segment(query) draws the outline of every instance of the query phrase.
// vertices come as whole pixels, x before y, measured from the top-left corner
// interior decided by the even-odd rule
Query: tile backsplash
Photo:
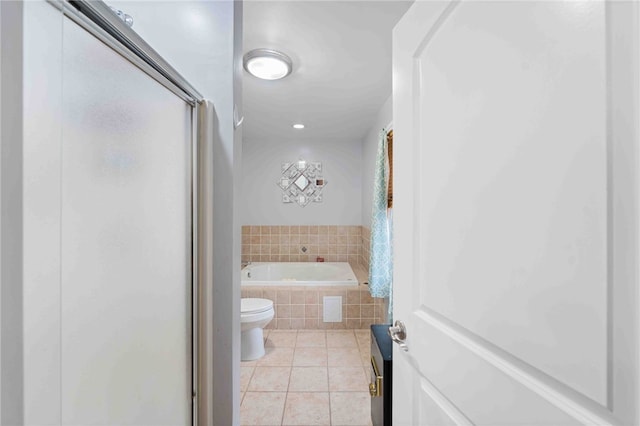
[[[365,265],[368,269],[368,254],[366,256],[366,264],[364,252],[369,253],[369,229],[358,225],[350,226],[321,225],[317,226],[273,226],[247,225],[242,227],[242,262],[315,262],[319,256],[328,262],[348,262],[353,265]],[[366,237],[366,250],[363,246]]]

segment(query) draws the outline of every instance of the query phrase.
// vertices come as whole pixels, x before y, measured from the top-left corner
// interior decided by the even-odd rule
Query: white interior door
[[[394,56],[395,218],[394,317],[406,323],[408,352],[394,345],[394,425],[495,424],[638,424],[638,224],[638,5],[633,3],[577,2],[416,2],[394,30]]]

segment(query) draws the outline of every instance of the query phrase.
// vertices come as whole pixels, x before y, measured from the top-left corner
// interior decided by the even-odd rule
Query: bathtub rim
[[[241,287],[323,287],[334,288],[338,287],[357,288],[361,284],[353,267],[349,262],[282,262],[269,261],[265,262],[251,262],[242,268],[242,273],[251,266],[273,264],[290,264],[303,265],[330,264],[347,265],[354,280],[319,281],[317,280],[266,280],[252,281],[246,280],[241,275]]]

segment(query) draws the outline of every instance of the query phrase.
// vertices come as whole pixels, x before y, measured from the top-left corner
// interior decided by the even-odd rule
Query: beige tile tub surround
[[[254,226],[244,225],[242,229],[242,262],[292,262],[296,261],[309,262],[315,262],[318,257],[323,257],[327,262],[334,261],[347,261],[352,265],[358,264],[368,270],[370,254],[370,228],[362,226]],[[307,248],[306,252],[302,251],[303,246]]]
[[[367,329],[370,325],[383,322],[386,315],[386,307],[383,299],[374,298],[370,296],[368,286],[363,284],[367,278],[367,272],[361,265],[351,266],[360,284],[356,287],[246,287],[241,289],[241,297],[265,298],[274,301],[275,316],[273,320],[265,328],[270,329]],[[343,318],[342,322],[334,323],[323,323],[323,296],[341,296],[343,304],[342,314]]]
[[[243,262],[315,262],[318,257],[322,257],[328,262],[348,262],[354,266],[362,262],[362,226],[351,226],[320,225],[316,226],[269,226],[246,225],[242,227],[242,253],[241,257]]]
[[[372,298],[365,283],[368,279],[368,260],[370,233],[369,228],[358,226],[243,226],[242,231],[243,245],[242,258],[243,262],[254,261],[272,261],[276,262],[299,261],[315,262],[318,256],[324,257],[325,261],[349,261],[360,284],[356,287],[247,287],[241,289],[241,297],[265,298],[274,301],[275,316],[266,329],[366,329],[372,324],[385,322],[387,308],[384,299]],[[342,323],[325,323],[322,319],[323,308],[322,304],[324,296],[341,296],[343,301]],[[301,254],[301,247],[307,247],[307,253]],[[366,263],[363,255],[366,251]],[[358,254],[341,254],[351,252]],[[323,242],[316,245],[315,241]]]
[[[250,287],[241,289],[241,297],[267,298],[274,301],[275,316],[273,320],[265,327],[269,329],[360,329],[367,328],[372,324],[383,322],[386,313],[383,299],[375,299],[371,297],[367,285],[360,284],[357,288],[333,287]],[[343,302],[342,311],[343,321],[334,323],[324,323],[322,317],[323,313],[322,304],[324,296],[341,296]]]

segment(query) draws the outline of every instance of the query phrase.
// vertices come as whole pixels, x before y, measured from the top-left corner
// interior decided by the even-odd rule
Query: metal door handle
[[[394,326],[389,327],[388,333],[392,340],[399,345],[402,350],[408,351],[408,347],[405,342],[406,336],[406,328],[403,322],[399,320],[395,320]]]

